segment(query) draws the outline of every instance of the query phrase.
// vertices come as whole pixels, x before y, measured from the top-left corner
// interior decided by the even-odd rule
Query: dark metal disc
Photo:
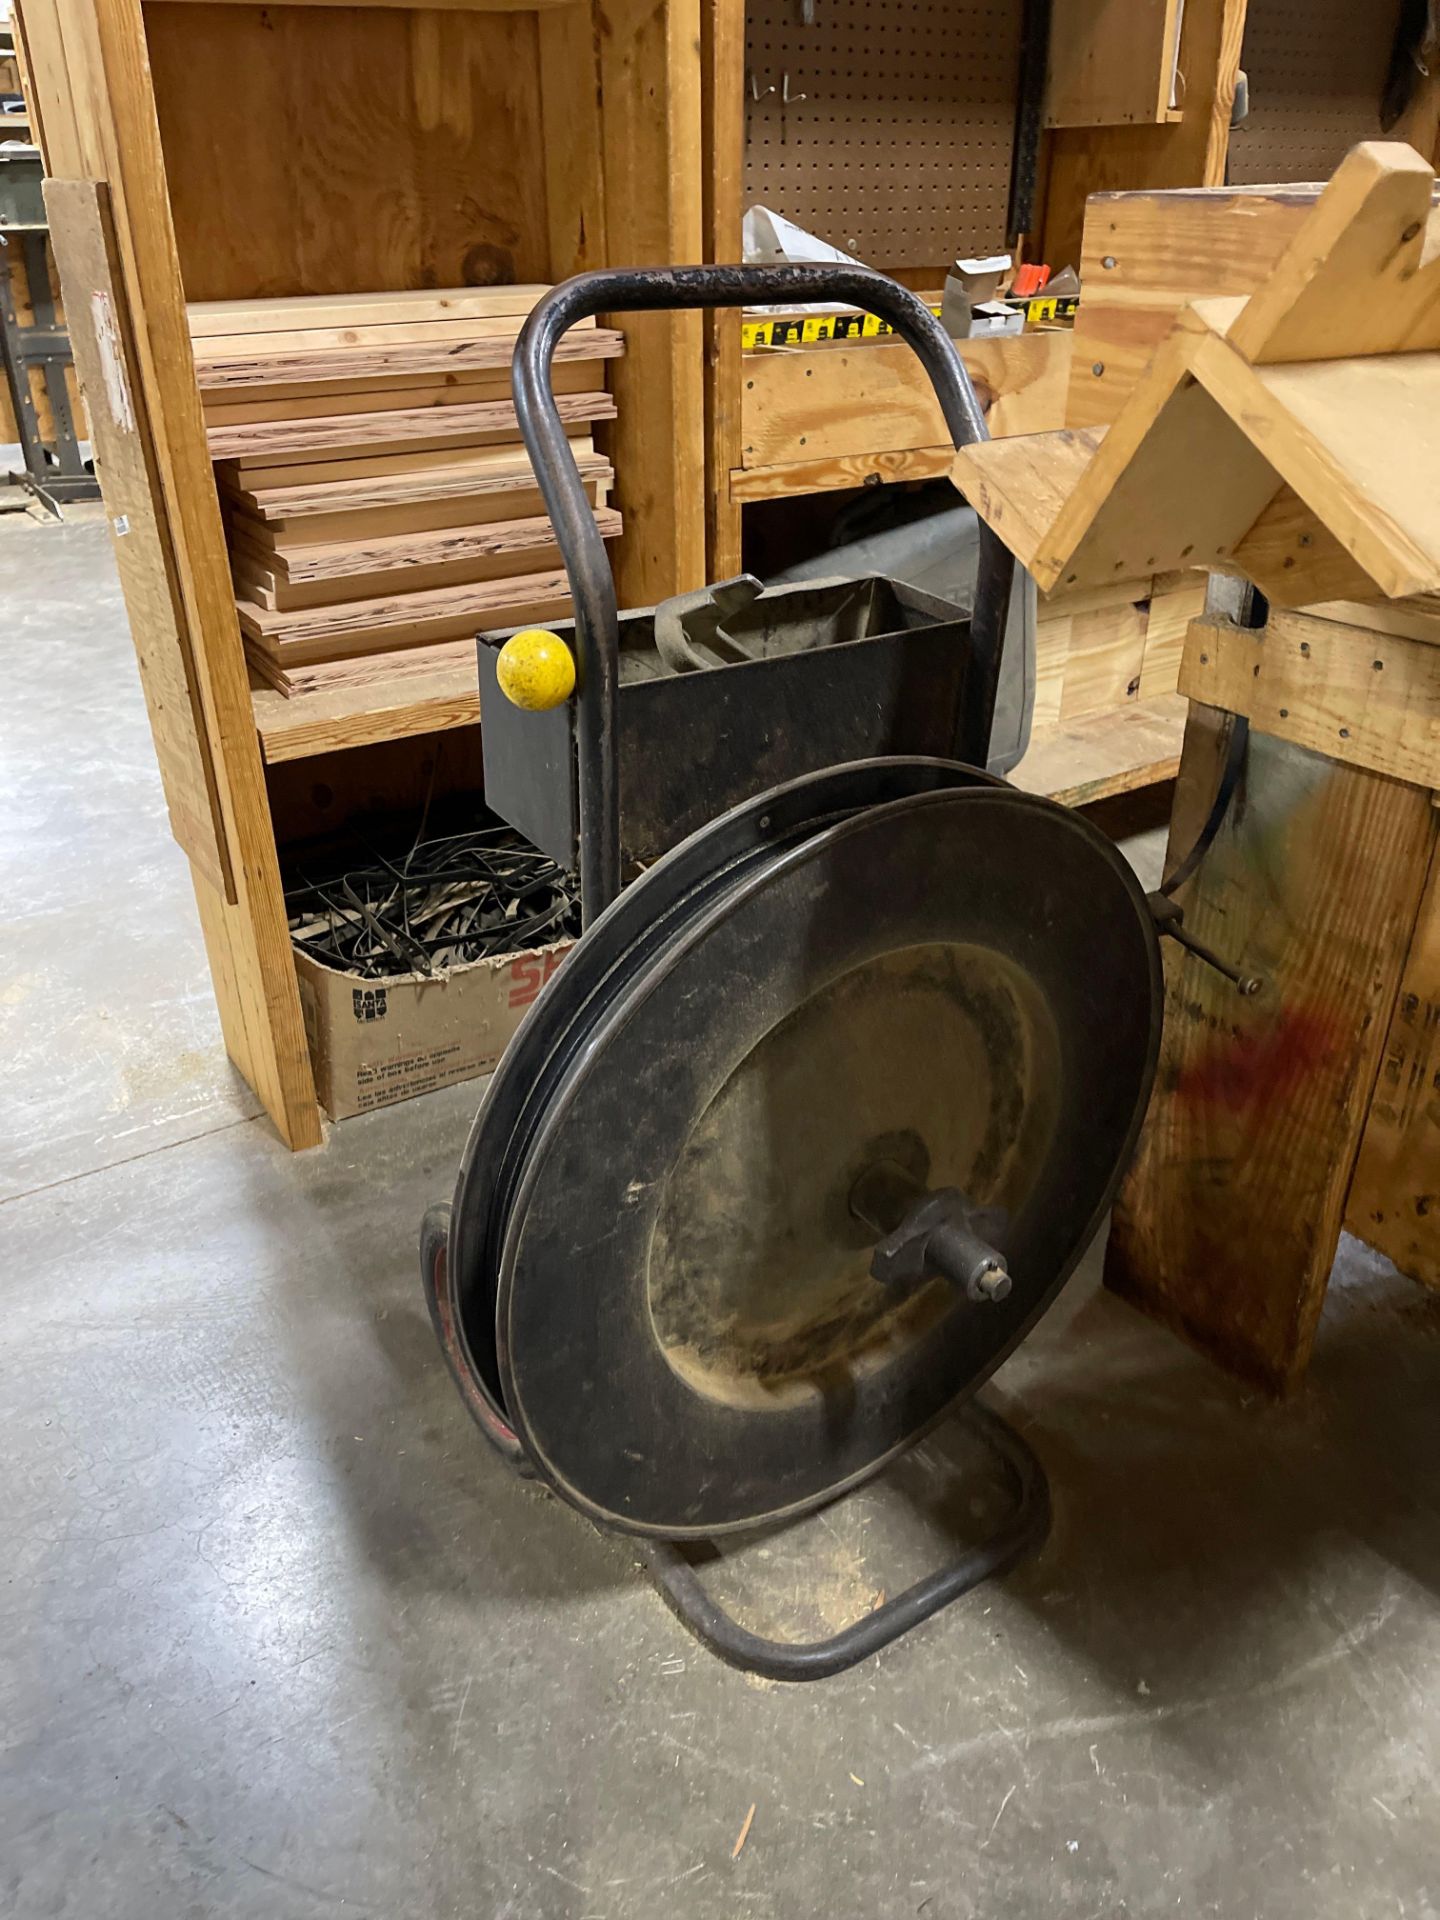
[[[558,1075],[627,979],[653,956],[705,901],[750,868],[805,839],[821,825],[906,795],[954,788],[999,786],[994,776],[956,763],[911,757],[849,763],[786,783],[727,812],[678,846],[627,888],[573,949],[513,1038],[491,1080],[462,1157],[453,1204],[445,1288],[455,1336],[446,1349],[463,1395],[478,1394],[501,1421],[508,1421],[496,1352],[496,1313],[500,1253],[517,1175]]]
[[[640,1534],[706,1536],[805,1510],[872,1473],[990,1374],[1050,1302],[1096,1229],[1131,1150],[1154,1072],[1161,998],[1157,941],[1142,891],[1115,848],[1077,815],[1005,788],[933,791],[868,807],[735,868],[673,915],[666,937],[608,979],[549,1077],[505,1194],[497,1319],[502,1402],[529,1456],[560,1493],[595,1518]],[[898,1301],[868,1276],[869,1242],[847,1207],[854,1180],[884,1157],[1008,1215],[1009,1298],[972,1304],[938,1282]]]

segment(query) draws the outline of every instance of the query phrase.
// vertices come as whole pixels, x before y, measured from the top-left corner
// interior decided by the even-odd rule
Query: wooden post
[[[132,421],[115,413],[116,463],[121,438],[150,463],[157,511],[126,528],[111,505],[112,533],[138,545],[122,554],[121,576],[152,710],[171,687],[185,688],[197,702],[189,723],[208,742],[208,767],[185,762],[185,748],[156,733],[174,818],[178,793],[194,803],[182,815],[227,1047],[292,1148],[319,1143],[321,1130],[290,948],[261,760],[194,372],[139,0],[25,0],[23,26],[47,171],[58,182],[104,182],[113,214],[113,255],[90,248],[98,284],[76,285],[62,270],[68,313],[94,313],[97,294],[122,310],[129,337],[116,352],[133,355]],[[64,258],[67,196],[61,192],[56,240]],[[158,597],[173,594],[163,625],[153,619]],[[72,267],[85,258],[84,235],[76,231]]]
[[[745,0],[702,0],[702,82],[704,93],[704,236],[706,261],[722,264],[740,263],[743,257],[742,218],[744,154]],[[705,317],[706,501],[707,566],[709,578],[719,581],[740,572],[742,506],[731,494],[731,473],[741,466],[742,362],[740,313],[720,311]]]
[[[611,263],[643,266],[700,263],[704,254],[701,178],[700,0],[609,0],[596,10],[600,57],[607,246]],[[706,583],[702,315],[697,313],[602,316],[602,324],[623,326],[629,350],[612,377],[618,415],[607,442],[617,473],[615,503],[628,525],[614,565],[621,606],[638,607]]]
[[[1432,803],[1440,771],[1440,616],[1403,607],[1277,614],[1259,631],[1208,618],[1191,625],[1180,682],[1193,703],[1171,828],[1171,856],[1181,857],[1208,811],[1216,780],[1215,736],[1230,713],[1245,716],[1251,729],[1245,772],[1218,838],[1179,897],[1190,932],[1264,984],[1252,999],[1173,943],[1166,951],[1166,1018],[1160,1070],[1139,1153],[1118,1201],[1106,1272],[1110,1284],[1235,1370],[1275,1391],[1292,1387],[1303,1373],[1343,1223],[1418,1278],[1440,1285],[1440,810]]]

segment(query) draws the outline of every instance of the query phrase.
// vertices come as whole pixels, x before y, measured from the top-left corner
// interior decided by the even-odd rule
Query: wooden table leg
[[[1117,1203],[1106,1271],[1107,1283],[1235,1371],[1277,1392],[1296,1385],[1306,1364],[1346,1208],[1346,1198],[1424,885],[1437,822],[1428,791],[1333,761],[1291,743],[1252,731],[1245,773],[1224,825],[1195,877],[1180,892],[1188,929],[1219,953],[1265,981],[1261,993],[1247,1000],[1214,970],[1167,941],[1165,1030],[1155,1093],[1137,1157]],[[1188,728],[1171,837],[1182,849],[1213,793],[1217,712],[1196,705]]]

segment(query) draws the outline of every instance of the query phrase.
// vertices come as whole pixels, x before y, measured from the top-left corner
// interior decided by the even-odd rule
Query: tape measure
[[[769,347],[796,347],[818,343],[885,336],[895,332],[890,324],[869,313],[852,312],[812,315],[788,319],[743,321],[741,329],[742,350]],[[1007,303],[1023,307],[1028,325],[1074,317],[1079,303],[1077,295],[1047,296],[1042,293],[1024,302]],[[932,305],[929,310],[939,319],[941,307]]]

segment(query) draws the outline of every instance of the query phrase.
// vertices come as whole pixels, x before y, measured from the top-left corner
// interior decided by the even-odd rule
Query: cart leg
[[[686,1628],[717,1657],[733,1667],[768,1678],[795,1682],[829,1677],[850,1668],[890,1644],[986,1580],[1004,1573],[1042,1545],[1050,1527],[1051,1503],[1047,1476],[1030,1448],[1013,1428],[978,1402],[965,1409],[965,1421],[999,1461],[1013,1502],[1009,1514],[989,1538],[836,1634],[820,1642],[789,1643],[760,1636],[741,1626],[710,1597],[685,1551],[668,1541],[648,1541],[641,1545],[645,1563],[664,1600]]]

